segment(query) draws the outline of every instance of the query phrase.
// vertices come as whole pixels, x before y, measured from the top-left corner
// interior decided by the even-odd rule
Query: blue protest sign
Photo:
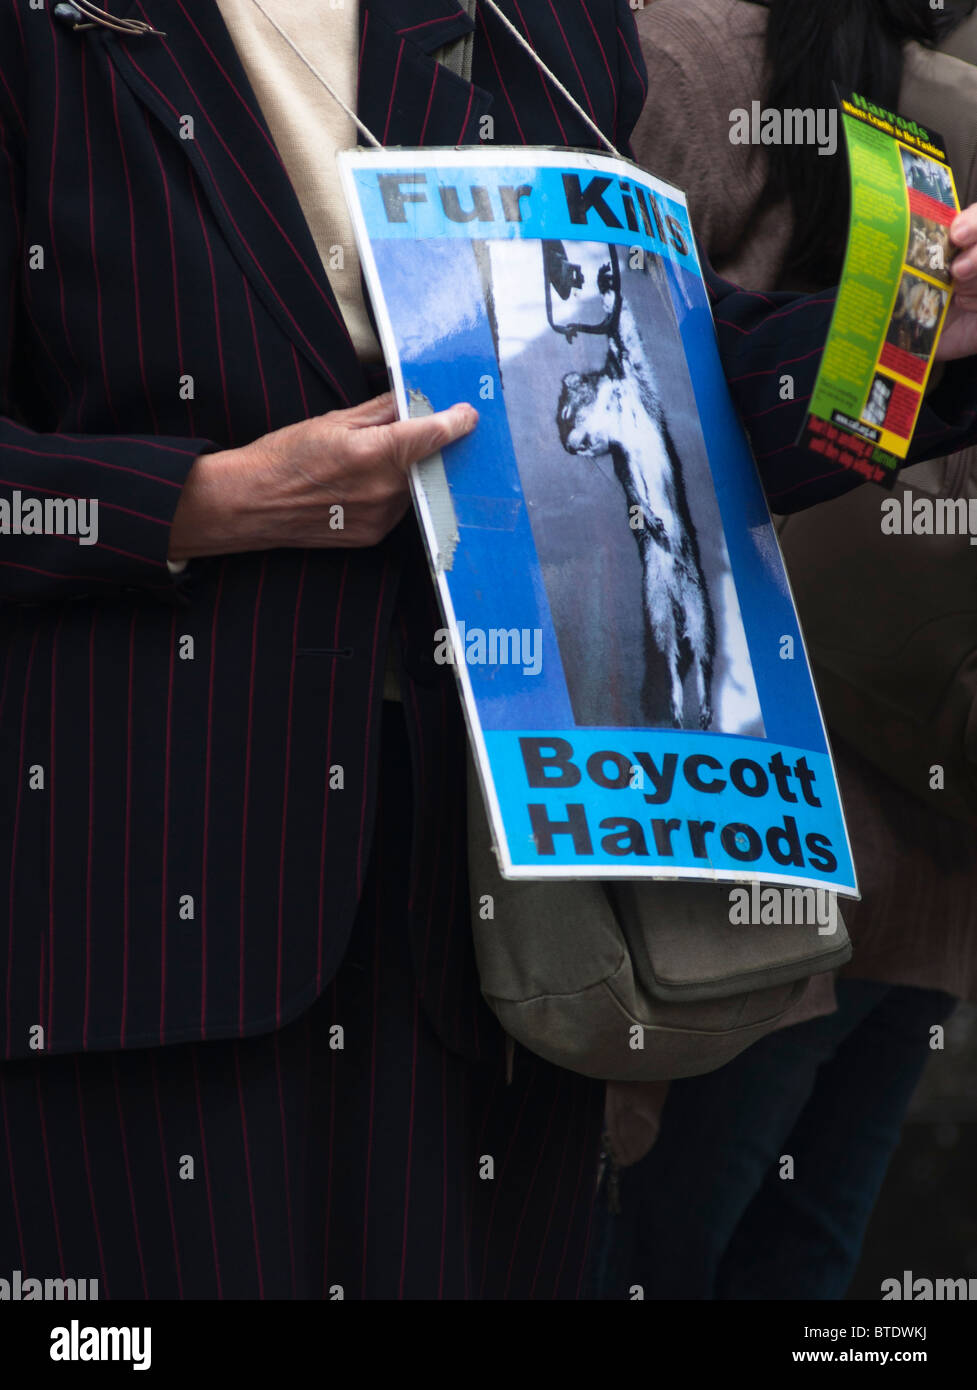
[[[849,843],[825,732],[782,560],[750,450],[728,393],[683,194],[621,159],[567,150],[353,151],[339,157],[373,308],[402,414],[470,400],[481,413],[475,432],[414,472],[414,497],[444,612],[444,629],[432,634],[433,655],[456,669],[501,870],[509,878],[642,877],[777,881],[857,892]]]

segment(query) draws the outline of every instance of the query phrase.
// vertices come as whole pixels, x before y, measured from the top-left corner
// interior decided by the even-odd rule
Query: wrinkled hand
[[[972,204],[958,214],[950,228],[950,240],[959,250],[951,263],[950,270],[956,286],[936,355],[936,361],[950,361],[977,353],[977,204]]]
[[[274,431],[243,447],[197,457],[185,484],[171,529],[169,559],[176,562],[199,556],[288,547],[365,547],[377,544],[401,519],[409,507],[409,467],[471,432],[479,419],[474,407],[463,403],[423,418],[399,421],[393,396],[389,393],[352,408],[333,411]]]

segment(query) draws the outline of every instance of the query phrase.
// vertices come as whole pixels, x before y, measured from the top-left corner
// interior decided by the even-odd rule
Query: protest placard
[[[749,448],[725,384],[684,195],[625,161],[574,150],[351,151],[339,157],[367,282],[402,415],[470,399],[482,416],[475,433],[414,471],[415,500],[444,612],[444,630],[432,635],[437,660],[454,662],[502,873],[510,878],[657,877],[778,881],[857,891],[833,767],[784,567]]]

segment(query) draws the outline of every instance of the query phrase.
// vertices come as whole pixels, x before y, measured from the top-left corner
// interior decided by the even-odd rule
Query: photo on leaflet
[[[886,342],[921,359],[926,360],[932,351],[948,294],[928,281],[907,270],[902,275],[892,316],[886,335]]]
[[[925,156],[915,153],[904,146],[900,146],[900,153],[907,183],[909,188],[950,206],[954,206],[953,186],[951,176],[946,166]]]
[[[910,219],[910,227],[906,258],[906,264],[949,285],[952,279],[949,268],[953,250],[950,242],[948,225],[939,223],[913,212]]]
[[[721,518],[663,261],[655,255],[592,242],[534,242],[514,240],[486,242],[499,366],[516,457],[576,724],[678,727],[763,736],[763,722]]]
[[[889,405],[895,383],[890,379],[878,373],[874,378],[866,405],[861,415],[861,419],[866,423],[878,428],[884,426]]]

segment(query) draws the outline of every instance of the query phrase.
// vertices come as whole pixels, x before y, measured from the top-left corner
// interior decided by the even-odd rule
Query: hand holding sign
[[[409,467],[472,431],[479,417],[471,405],[458,404],[422,419],[399,420],[393,396],[388,393],[346,410],[335,410],[266,434],[246,446],[201,456],[196,461],[182,493],[171,532],[169,559],[175,562],[195,557],[288,547],[365,547],[377,544],[402,518],[409,507]]]

